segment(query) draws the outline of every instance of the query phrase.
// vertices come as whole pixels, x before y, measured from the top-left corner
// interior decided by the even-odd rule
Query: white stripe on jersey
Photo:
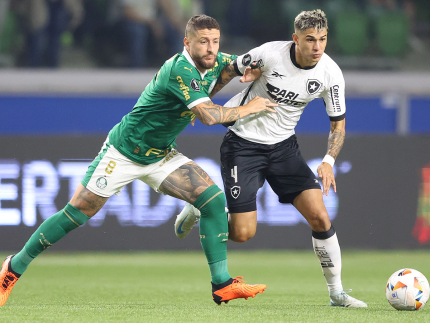
[[[262,76],[254,82],[244,102],[244,105],[256,96],[267,98],[277,102],[279,106],[275,108],[278,113],[263,112],[245,117],[236,121],[234,125],[229,128],[242,138],[258,143],[271,144],[280,142],[288,138],[295,133],[294,129],[304,109],[308,103],[316,98],[323,98],[326,106],[326,112],[331,117],[343,116],[346,110],[345,103],[345,82],[340,68],[325,52],[316,66],[310,69],[302,69],[295,66],[290,58],[290,51],[293,41],[279,41],[266,43],[237,58],[237,65],[242,74],[250,62],[261,60]],[[233,107],[239,106],[249,89],[247,88],[228,101],[224,106]],[[322,120],[322,122],[329,122],[329,120]]]

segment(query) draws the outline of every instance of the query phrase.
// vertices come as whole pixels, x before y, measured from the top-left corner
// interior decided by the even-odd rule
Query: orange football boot
[[[0,273],[0,306],[3,306],[6,302],[14,286],[18,279],[21,275],[18,274],[14,272],[11,268],[10,263],[13,256],[14,255],[11,255],[7,257],[3,263]]]
[[[212,284],[212,293],[213,299],[219,306],[223,301],[227,304],[229,300],[240,298],[245,298],[246,301],[250,297],[254,298],[258,293],[263,293],[267,287],[265,284],[258,284],[254,285],[246,284],[245,281],[242,281],[243,277],[235,277],[237,278],[231,279],[224,283],[219,285]]]

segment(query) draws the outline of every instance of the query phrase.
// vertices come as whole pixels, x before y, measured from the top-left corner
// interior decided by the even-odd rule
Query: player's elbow
[[[201,120],[201,121],[204,125],[211,126],[217,124],[216,120],[212,119],[204,119],[206,120]]]

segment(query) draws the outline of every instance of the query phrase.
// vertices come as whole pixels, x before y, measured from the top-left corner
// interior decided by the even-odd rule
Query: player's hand
[[[259,66],[260,66],[259,62],[258,61],[254,61],[246,68],[244,73],[242,77],[240,78],[240,82],[243,83],[248,82],[252,82],[258,79],[262,74],[262,72]]]
[[[244,106],[248,109],[249,114],[251,114],[258,113],[262,111],[266,111],[274,113],[276,113],[276,109],[271,109],[278,106],[278,104],[271,102],[269,99],[256,96]]]
[[[197,118],[195,118],[197,117],[193,114],[191,118],[191,126],[194,126]]]
[[[336,187],[335,177],[334,175],[332,166],[329,164],[324,162],[317,168],[318,176],[322,179],[323,189],[323,195],[324,195],[328,196],[331,185],[333,185],[333,188],[334,192],[337,192]]]

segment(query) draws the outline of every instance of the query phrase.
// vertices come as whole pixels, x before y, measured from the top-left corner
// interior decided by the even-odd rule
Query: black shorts
[[[227,131],[220,149],[221,155],[221,170],[228,207],[231,213],[251,212],[256,210],[256,199],[257,191],[263,186],[265,179],[277,195],[280,203],[291,203],[302,191],[310,189],[321,189],[320,184],[302,156],[295,135],[281,142],[271,145],[255,143],[239,137],[232,131]]]

